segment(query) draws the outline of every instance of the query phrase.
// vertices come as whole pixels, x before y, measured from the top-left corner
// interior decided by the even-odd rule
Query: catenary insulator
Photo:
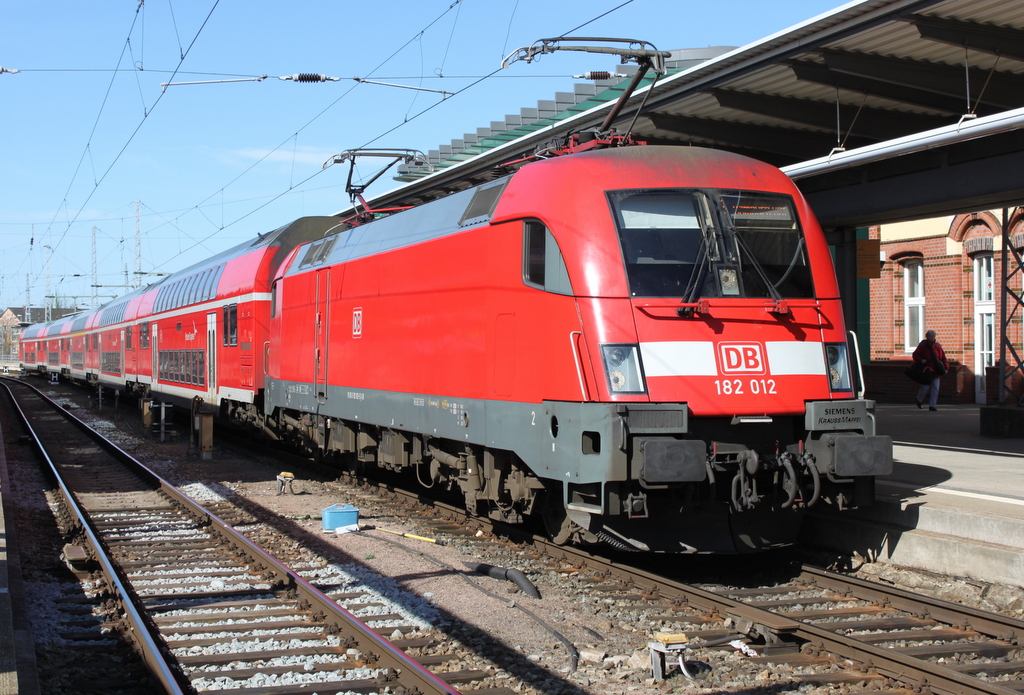
[[[312,83],[317,82],[338,81],[340,78],[320,74],[306,73],[301,73],[290,75],[278,77],[282,80],[289,80],[297,82]]]

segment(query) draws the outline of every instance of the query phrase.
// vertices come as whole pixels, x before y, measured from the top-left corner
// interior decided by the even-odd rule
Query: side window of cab
[[[539,220],[526,220],[523,227],[523,280],[526,285],[552,293],[571,296],[573,294],[565,263],[556,241],[550,230]]]

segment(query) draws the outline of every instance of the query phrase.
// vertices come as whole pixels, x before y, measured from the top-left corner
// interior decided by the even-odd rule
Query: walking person
[[[923,384],[917,394],[916,401],[918,409],[923,408],[924,398],[930,394],[929,401],[929,411],[936,411],[941,376],[948,372],[949,366],[943,348],[936,340],[936,332],[932,330],[927,330],[925,339],[920,342],[912,356],[915,362],[920,362],[927,368],[931,369],[934,375],[929,384]]]

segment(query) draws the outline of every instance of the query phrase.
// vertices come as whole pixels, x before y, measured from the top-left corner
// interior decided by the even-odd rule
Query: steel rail
[[[907,612],[919,612],[922,606],[926,607],[929,617],[941,622],[965,625],[980,633],[1008,641],[1020,641],[1024,650],[1024,620],[982,610],[907,591],[899,588],[882,586],[872,582],[831,572],[818,567],[806,565],[801,568],[802,574],[819,586],[841,593],[847,593],[860,599],[885,603],[895,609]]]
[[[81,527],[105,578],[108,586],[119,599],[132,632],[130,636],[138,645],[144,660],[154,677],[158,679],[168,694],[177,695],[185,694],[166,661],[158,644],[149,631],[142,614],[132,600],[133,594],[123,583],[89,519],[79,505],[75,496],[67,487],[54,462],[49,455],[9,385],[9,379],[3,378],[3,385],[17,414],[30,436],[38,453],[47,464],[76,523]],[[27,384],[20,384],[31,389],[44,398],[35,388]],[[46,401],[58,408],[51,400]],[[60,408],[63,413],[68,413]]]
[[[314,611],[324,614],[328,632],[351,639],[361,650],[376,655],[378,667],[395,670],[401,674],[400,683],[406,687],[418,689],[422,695],[461,695],[458,691],[421,666],[367,626],[357,617],[339,605],[245,536],[238,533],[228,524],[182,493],[153,471],[69,412],[48,398],[32,385],[18,382],[30,389],[116,459],[130,466],[147,478],[165,494],[193,514],[208,523],[210,528],[239,552],[248,556],[274,575],[281,589],[295,591],[298,596],[309,603]],[[140,615],[132,608],[143,627],[134,629],[147,637],[148,642],[155,644]],[[99,548],[99,542],[86,517],[82,527],[88,529],[90,538]],[[123,585],[117,580],[123,596],[133,595],[123,590]],[[60,480],[54,464],[50,462],[51,468]],[[181,693],[181,690],[168,690],[169,693]],[[82,513],[75,505],[80,518]],[[37,446],[42,448],[37,437]],[[66,489],[61,481],[62,491]]]

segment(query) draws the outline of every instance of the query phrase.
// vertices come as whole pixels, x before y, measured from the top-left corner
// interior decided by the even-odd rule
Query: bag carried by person
[[[916,382],[923,385],[929,385],[934,378],[938,375],[932,368],[919,362],[915,362],[904,372],[907,377]]]
[[[944,375],[947,371],[944,365],[941,360],[934,360],[935,365],[934,370],[935,375],[940,376]]]

